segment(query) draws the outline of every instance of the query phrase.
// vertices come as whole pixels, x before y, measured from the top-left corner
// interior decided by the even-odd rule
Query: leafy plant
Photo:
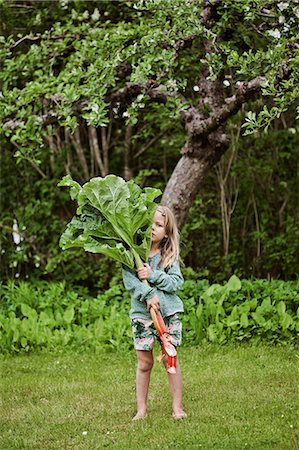
[[[190,298],[192,302],[190,306],[184,285],[182,298],[185,298],[186,313],[183,317],[184,324],[187,330],[187,340],[196,343],[206,340],[211,342],[224,343],[232,340],[258,342],[265,339],[274,342],[298,341],[299,327],[299,300],[297,283],[261,280],[252,281],[246,280],[240,281],[238,277],[232,276],[225,285],[215,284],[203,289],[202,281],[195,282],[199,287],[196,292],[193,285],[194,298]]]
[[[77,199],[78,205],[77,214],[68,225],[60,240],[60,244],[63,249],[74,247],[81,247],[89,252],[105,254],[133,269],[135,260],[147,260],[150,248],[152,219],[156,206],[154,199],[162,193],[158,190],[153,188],[141,188],[133,180],[126,182],[121,178],[114,175],[109,175],[104,178],[93,178],[82,187],[68,175],[60,182],[58,186],[69,186],[72,199]]]
[[[45,349],[52,350],[64,348],[89,348],[95,351],[99,349],[112,348],[120,350],[131,348],[131,331],[127,313],[129,305],[129,298],[122,288],[115,286],[101,294],[94,297],[89,296],[85,288],[78,288],[76,292],[67,288],[65,283],[34,282],[36,283],[22,282],[18,283],[11,281],[6,285],[2,285],[0,291],[0,347],[3,352],[13,352],[28,351]]]
[[[127,312],[129,307],[130,299],[122,284],[116,285],[93,297],[89,295],[86,288],[71,289],[66,283],[32,282],[19,282],[11,281],[0,286],[0,352],[25,352],[45,349],[50,350],[70,349],[79,348],[83,350],[89,349],[96,352],[103,349],[120,351],[132,348],[131,330]],[[185,313],[182,317],[184,333],[184,344],[189,345],[197,345],[205,341],[223,344],[235,341],[256,343],[263,341],[274,343],[297,343],[299,330],[299,305],[298,282],[291,282],[260,280],[240,280],[234,276],[226,283],[209,285],[208,280],[186,280],[179,294],[185,304]]]

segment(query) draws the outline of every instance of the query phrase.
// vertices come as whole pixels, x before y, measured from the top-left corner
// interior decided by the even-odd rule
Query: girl
[[[137,413],[133,420],[144,419],[147,414],[147,401],[151,370],[153,366],[153,344],[158,335],[151,318],[150,309],[160,310],[173,345],[178,347],[181,343],[181,332],[182,328],[179,314],[184,311],[182,301],[174,294],[182,286],[183,280],[179,266],[179,237],[174,215],[168,207],[158,205],[153,219],[152,230],[152,238],[150,251],[149,264],[144,264],[144,267],[137,270],[137,275],[127,268],[123,267],[123,277],[125,288],[130,292],[132,301],[131,305],[130,316],[134,340],[134,345],[137,355],[136,391],[137,403]],[[173,417],[178,420],[186,417],[182,404],[182,380],[180,367],[177,361],[176,374],[168,373],[169,382],[172,396]],[[149,287],[141,282],[148,279]],[[166,368],[167,363],[164,356],[163,362]]]

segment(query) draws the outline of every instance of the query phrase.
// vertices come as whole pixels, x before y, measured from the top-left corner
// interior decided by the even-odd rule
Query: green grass
[[[171,419],[171,401],[165,370],[157,363],[153,370],[149,398],[149,414],[146,420],[138,423],[130,421],[135,411],[135,371],[136,361],[134,353],[86,354],[38,354],[1,357],[0,449],[56,449],[73,449],[88,450],[108,448],[125,449],[217,449],[221,450],[248,449],[260,450],[274,449],[285,450],[298,448],[299,391],[298,384],[299,351],[288,347],[261,346],[255,347],[236,346],[187,348],[180,349],[180,357],[184,381],[184,401],[188,419],[178,422]]]

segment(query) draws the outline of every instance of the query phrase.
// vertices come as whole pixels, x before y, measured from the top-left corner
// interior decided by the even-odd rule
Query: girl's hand
[[[151,271],[151,269],[149,265],[147,264],[143,264],[145,265],[141,268],[137,269],[137,274],[138,278],[142,281],[142,280],[146,280],[150,277]]]
[[[151,298],[151,299],[147,301],[148,310],[150,310],[152,307],[155,311],[159,311],[160,307],[160,301],[159,299],[156,295]]]

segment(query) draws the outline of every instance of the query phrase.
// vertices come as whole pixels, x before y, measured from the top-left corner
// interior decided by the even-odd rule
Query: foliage
[[[55,180],[37,177],[35,171],[22,162],[16,167],[11,154],[6,149],[2,147],[1,154],[1,202],[2,207],[0,224],[1,230],[1,278],[28,278],[30,273],[32,277],[41,277],[45,267],[53,251],[58,245],[58,235],[63,230],[59,214],[67,214],[66,194],[58,197]]]
[[[114,175],[109,175],[104,178],[93,178],[82,187],[69,176],[64,177],[58,186],[71,186],[70,193],[72,199],[77,199],[78,205],[77,214],[68,225],[60,240],[60,244],[64,250],[71,247],[83,247],[87,252],[102,253],[133,269],[135,266],[135,259],[139,256],[144,262],[148,260],[151,240],[152,220],[156,207],[155,198],[161,195],[161,191],[151,188],[142,189],[132,180],[126,183],[123,179]]]
[[[196,75],[203,65],[208,63],[210,80],[223,79],[232,94],[239,82],[249,80],[261,74],[265,76],[263,96],[273,99],[273,106],[265,105],[257,117],[254,111],[248,114],[244,125],[246,134],[262,127],[268,128],[270,122],[288,109],[298,98],[298,54],[296,44],[296,21],[299,8],[288,8],[289,2],[271,3],[227,0],[219,2],[217,19],[210,28],[205,28],[200,19],[202,5],[195,1],[169,0],[157,1],[145,0],[135,2],[130,9],[128,2],[118,2],[105,10],[107,3],[72,2],[64,4],[64,14],[61,22],[59,2],[51,26],[45,20],[45,29],[37,36],[29,35],[16,38],[12,35],[1,38],[1,55],[4,62],[1,74],[2,92],[0,102],[1,132],[18,147],[17,158],[35,158],[38,151],[44,151],[44,139],[50,131],[44,128],[43,122],[54,123],[74,131],[80,120],[97,127],[106,127],[111,120],[111,114],[135,125],[152,100],[148,93],[147,82],[153,81],[161,95],[167,91],[166,109],[170,118],[178,120],[180,112],[189,104],[198,104],[193,88],[196,84]],[[136,83],[143,86],[137,97],[132,99],[114,102],[112,112],[109,106],[109,96],[124,87],[125,83]],[[200,49],[203,41],[213,39],[214,51],[207,55],[193,51],[178,51],[179,44],[191,37],[196,43],[196,48]],[[44,6],[42,1],[36,8],[36,14],[41,16]],[[43,115],[49,116],[45,122]],[[82,6],[87,9],[82,13]],[[91,9],[96,5],[92,14]]]
[[[124,350],[132,347],[131,329],[128,316],[130,300],[122,285],[117,284],[95,297],[89,296],[86,289],[80,287],[75,291],[67,288],[65,283],[46,283],[11,282],[1,286],[0,322],[1,352],[10,352],[30,351],[46,348],[52,350],[66,347],[71,348],[82,348],[95,350],[104,349],[113,349]],[[183,316],[184,340],[189,345],[195,345],[205,341],[223,344],[232,341],[249,341],[255,343],[262,341],[297,344],[299,328],[299,305],[298,282],[290,282],[258,280],[254,281],[245,280],[241,281],[234,275],[228,282],[222,285],[214,284],[210,286],[207,280],[187,280],[180,293],[185,306],[185,312]]]
[[[236,204],[230,220],[229,250],[227,255],[224,254],[222,220],[220,204],[220,186],[216,168],[206,182],[204,188],[191,209],[181,234],[182,250],[185,263],[198,273],[202,273],[212,281],[222,282],[233,273],[245,278],[250,277],[297,279],[299,263],[298,232],[299,202],[298,179],[298,158],[297,133],[290,127],[288,117],[283,131],[278,124],[267,134],[258,137],[248,136],[242,139],[238,139],[238,126],[231,124],[232,141],[235,148],[235,156],[228,171],[232,153],[230,151],[223,157],[222,164],[228,172],[225,188],[225,197],[227,209],[236,197]]]
[[[183,321],[186,331],[186,337],[189,342],[199,343],[204,339],[222,344],[231,340],[258,342],[265,339],[274,342],[298,342],[299,322],[299,306],[298,283],[260,280],[253,281],[245,280],[241,281],[236,276],[232,276],[228,282],[223,285],[214,284],[203,290],[200,281],[195,282],[185,282],[183,289],[183,298],[187,298],[187,313],[183,317]]]
[[[108,287],[111,280],[114,264],[110,259],[98,255],[86,254],[82,249],[70,250],[63,253],[59,247],[59,237],[63,232],[65,220],[74,213],[73,206],[69,200],[67,192],[59,191],[56,186],[60,175],[60,167],[58,163],[52,179],[49,166],[44,166],[50,175],[40,178],[34,169],[22,162],[16,166],[13,157],[4,147],[1,153],[1,205],[2,209],[0,223],[1,238],[0,243],[0,275],[1,279],[45,279],[59,281],[63,280],[70,284],[88,286],[91,292]],[[13,238],[13,226],[16,230]]]
[[[235,95],[240,85],[258,75],[264,75],[263,98],[246,106],[229,124],[230,130],[239,129],[247,112],[244,126],[239,134],[238,158],[232,167],[231,178],[239,182],[237,206],[232,217],[228,255],[223,254],[219,188],[215,172],[207,180],[188,217],[182,240],[186,264],[212,281],[223,281],[233,273],[243,277],[257,276],[296,279],[298,272],[298,128],[295,121],[298,92],[298,55],[297,28],[298,8],[287,1],[276,2],[227,0],[210,4],[217,4],[218,13],[205,28],[200,19],[203,2],[175,0],[129,2],[93,1],[9,1],[0,2],[1,25],[0,52],[2,64],[0,77],[1,159],[1,278],[32,278],[47,279],[88,286],[91,291],[109,286],[110,280],[109,260],[85,253],[80,249],[61,253],[57,243],[65,222],[73,216],[74,210],[65,193],[54,188],[63,175],[69,173],[80,182],[102,174],[97,163],[109,138],[107,171],[123,176],[127,167],[142,185],[147,184],[163,190],[180,156],[178,150],[186,143],[186,133],[180,120],[181,113],[190,105],[209,115],[200,91],[199,74],[207,68],[207,77],[223,85],[227,101]],[[98,149],[93,148],[88,133],[94,124],[97,128]],[[123,89],[134,84],[140,84],[140,92],[122,97]],[[17,246],[11,238],[15,219],[22,240]],[[266,126],[268,135],[241,136],[243,132],[261,131]],[[205,54],[204,44],[211,42],[211,54]],[[124,151],[126,146],[129,154],[125,164]],[[153,87],[156,97],[149,96]]]
[[[1,311],[0,315],[1,327],[1,350],[15,352],[46,348],[50,350],[67,347],[72,348],[100,349],[111,348],[117,349],[121,348],[126,349],[131,346],[130,338],[131,334],[128,316],[129,304],[129,299],[120,287],[116,286],[110,288],[104,294],[100,294],[95,298],[90,297],[85,288],[79,288],[75,291],[68,290],[64,282],[56,283],[38,282],[34,284],[26,282],[11,282],[1,286]]]

